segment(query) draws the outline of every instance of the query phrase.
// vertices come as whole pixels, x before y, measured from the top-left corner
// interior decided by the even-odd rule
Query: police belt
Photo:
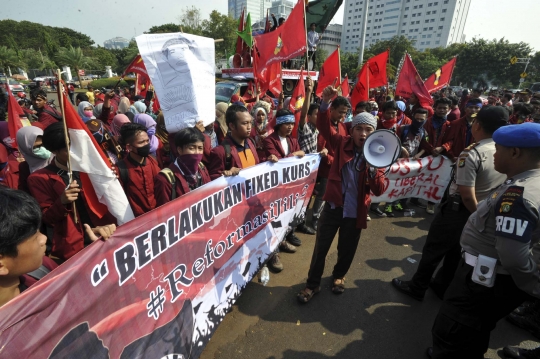
[[[463,252],[463,257],[466,263],[471,266],[475,268],[478,258],[478,257],[467,252]],[[503,268],[498,264],[496,266],[496,270],[497,274],[505,275],[509,275],[510,273]]]

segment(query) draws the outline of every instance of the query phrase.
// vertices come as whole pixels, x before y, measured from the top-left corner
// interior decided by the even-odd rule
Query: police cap
[[[507,147],[529,148],[540,147],[540,124],[536,123],[529,122],[521,124],[504,126],[495,131],[492,137],[495,143]]]
[[[509,120],[509,112],[504,107],[500,106],[488,106],[482,108],[476,115],[476,120],[480,119],[484,121],[489,122],[501,121],[508,122]]]

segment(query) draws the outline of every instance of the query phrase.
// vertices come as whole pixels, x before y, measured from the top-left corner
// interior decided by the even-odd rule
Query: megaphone
[[[363,155],[366,161],[371,167],[378,168],[383,168],[390,167],[393,163],[397,161],[401,153],[401,141],[393,131],[382,129],[373,132],[366,138],[363,149]]]

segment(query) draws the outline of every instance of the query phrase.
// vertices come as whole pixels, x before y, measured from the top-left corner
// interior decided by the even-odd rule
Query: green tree
[[[360,68],[358,65],[358,54],[349,52],[340,52],[341,72],[343,77],[346,73],[349,79],[355,78],[358,74]]]
[[[0,69],[5,73],[8,67],[17,67],[21,65],[21,62],[17,55],[17,53],[12,49],[7,48],[9,47],[4,46],[0,46]]]
[[[164,25],[155,26],[151,27],[146,33],[150,34],[163,33],[172,33],[179,32],[181,31],[180,26],[180,25],[172,23],[162,24]]]
[[[236,31],[238,28],[238,22],[228,15],[222,14],[215,10],[210,13],[209,19],[202,21],[201,26],[203,36],[215,39],[223,39],[223,41],[215,43],[216,58],[223,56],[227,53],[234,53],[237,37]]]
[[[92,59],[84,55],[80,47],[74,48],[72,45],[68,48],[61,48],[56,56],[56,60],[60,66],[69,66],[75,70],[78,75],[80,69],[82,69],[92,64]],[[82,82],[79,76],[79,83],[82,87]]]
[[[188,33],[196,35],[202,35],[203,31],[202,26],[201,14],[199,9],[193,6],[191,8],[187,7],[183,9],[181,14],[178,18],[182,32]]]
[[[415,56],[417,52],[414,46],[415,40],[409,40],[407,37],[402,35],[403,36],[396,36],[388,40],[379,41],[369,47],[365,51],[364,56],[364,60],[368,59],[385,51],[389,49],[390,51],[389,57],[389,61],[392,66],[397,68],[405,52],[408,52],[411,56]],[[359,54],[357,53],[357,59]]]
[[[115,69],[118,65],[118,60],[114,52],[103,47],[99,46],[96,48],[92,48],[92,49],[89,55],[91,57],[94,59],[94,65],[98,66],[100,69],[104,69],[106,66],[110,66]]]

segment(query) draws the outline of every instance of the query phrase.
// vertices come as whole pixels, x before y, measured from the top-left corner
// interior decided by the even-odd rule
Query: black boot
[[[503,348],[503,352],[506,358],[521,359],[540,359],[540,347],[533,349],[524,349],[516,347],[511,347],[507,346]]]
[[[524,316],[517,315],[512,312],[506,318],[509,322],[531,333],[535,337],[540,339],[540,324],[538,319],[538,315]]]

